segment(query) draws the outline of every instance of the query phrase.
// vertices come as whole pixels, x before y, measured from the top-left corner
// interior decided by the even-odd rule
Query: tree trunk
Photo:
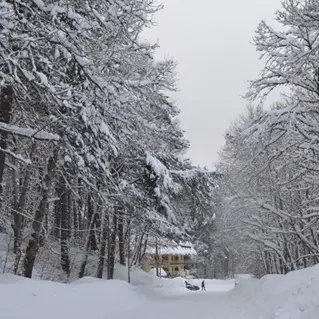
[[[71,189],[68,189],[66,186],[67,195],[67,199],[68,213],[66,222],[67,224],[67,239],[71,239],[72,235],[73,217],[73,198]]]
[[[140,236],[138,244],[137,243],[137,248],[136,257],[134,261],[135,266],[136,265],[140,262],[142,253],[143,240],[144,236],[144,231]]]
[[[145,255],[148,243],[148,238],[149,236],[148,233],[144,242],[144,247],[141,255],[140,258],[139,262],[141,262]]]
[[[18,213],[19,206],[18,202],[19,194],[19,182],[16,169],[15,171],[14,169],[12,176],[12,181],[14,190],[13,199],[14,197],[13,204],[13,222],[12,226],[14,234],[14,246],[13,250],[15,255],[15,259],[13,267],[13,270],[14,274],[17,274],[21,257],[21,248],[22,242],[21,238],[22,220],[22,215]],[[15,165],[15,161],[13,159],[13,165]]]
[[[124,231],[124,227],[123,214],[121,210],[119,217],[118,224],[118,229],[119,247],[119,260],[121,265],[125,265],[125,248]]]
[[[3,87],[0,93],[0,122],[2,122],[8,124],[10,123],[11,112],[12,110],[13,98],[14,92],[12,86],[5,86],[7,87]],[[8,133],[5,131],[0,130],[0,204],[2,201],[1,199],[3,191],[3,184],[2,186],[5,164],[5,151],[7,148],[7,141]]]
[[[79,273],[79,278],[83,278],[85,273],[85,269],[86,267],[89,254],[90,245],[89,242],[89,234],[88,234],[86,243],[85,248],[85,254],[82,262],[81,265]]]
[[[111,239],[110,228],[111,230],[110,223],[110,218],[108,215],[107,222],[108,227],[107,234],[107,279],[110,280],[111,278],[111,268],[110,264],[111,248]]]
[[[74,230],[73,232],[74,238],[79,238],[79,215],[78,210],[77,203],[74,199],[73,201],[73,226]]]
[[[60,241],[61,247],[61,266],[64,272],[65,271],[68,276],[70,272],[69,247],[68,249],[69,229],[69,217],[70,213],[69,206],[69,191],[67,187],[65,179],[61,175],[58,190],[59,192],[61,212],[60,217],[61,215],[61,243]]]
[[[110,260],[109,258],[110,279],[113,279],[114,275],[115,257],[116,240],[118,224],[118,219],[116,214],[114,214],[113,219],[113,230],[111,234],[110,243]]]
[[[57,240],[61,239],[60,238],[61,232],[61,201],[60,199],[54,202],[54,235]],[[59,194],[59,190],[57,185],[56,189],[56,193]]]
[[[103,214],[102,226],[102,230],[101,234],[100,243],[99,257],[97,270],[96,277],[98,278],[102,278],[103,276],[103,272],[105,261],[106,247],[108,228],[108,217]]]
[[[80,278],[84,277],[86,265],[87,265],[87,261],[89,256],[90,249],[92,249],[91,240],[92,229],[94,228],[95,222],[95,214],[93,214],[93,212],[90,213],[90,204],[88,205],[88,213],[91,218],[89,221],[89,226],[88,224],[89,229],[88,231],[87,238],[85,246],[85,251],[84,258],[81,264],[79,275],[79,279]],[[89,202],[90,203],[90,194],[88,198],[88,204]],[[94,234],[94,239],[95,237],[95,232]]]
[[[139,239],[135,241],[137,241],[139,242],[134,245],[136,246],[135,251],[131,259],[132,259],[132,264],[136,265],[140,263],[141,262],[144,249],[143,248],[143,242],[145,233],[144,232],[139,236],[138,237]]]
[[[84,201],[80,200],[82,201],[78,201],[77,204],[78,210],[77,208],[78,224],[79,233],[78,234],[81,239],[84,235],[85,226],[84,217],[83,219],[85,209],[85,205]]]
[[[78,236],[81,238],[83,238],[85,234],[84,230],[85,230],[86,225],[83,217],[84,217],[84,213],[86,209],[85,207],[87,203],[86,199],[85,201],[85,196],[82,189],[83,187],[83,183],[79,177],[77,180],[77,186],[79,198],[76,199],[76,205],[75,203],[76,208],[76,212],[78,220],[78,231],[79,229]]]
[[[42,197],[38,207],[35,213],[34,219],[32,224],[33,232],[31,235],[33,237],[29,241],[26,251],[24,259],[24,276],[30,278],[32,277],[32,273],[36,256],[38,251],[41,238],[42,227],[42,223],[46,213],[47,209],[47,205],[52,184],[55,175],[55,171],[57,163],[58,157],[58,151],[54,150],[53,154],[50,158],[48,164],[48,168],[47,173],[45,177],[44,184],[42,188]]]
[[[31,178],[31,168],[29,165],[26,169],[25,175],[21,183],[21,191],[19,196],[19,186],[17,181],[18,177],[16,175],[16,171],[14,172],[13,177],[13,181],[15,197],[14,211],[13,212],[14,222],[12,226],[14,233],[14,253],[16,254],[15,258],[14,267],[14,273],[17,274],[21,257],[22,233],[23,230],[24,216],[27,200],[27,196]],[[33,155],[36,149],[36,144],[33,142],[30,155],[31,160],[33,157]],[[16,199],[19,197],[19,200]]]
[[[16,255],[18,248],[20,244],[20,233],[22,222],[20,224],[21,215],[18,210],[19,210],[19,183],[18,174],[16,170],[14,169],[12,173],[13,196],[13,208],[12,212],[13,218],[12,228],[14,233],[14,246],[13,250]],[[12,164],[15,165],[15,159],[13,159]]]
[[[92,196],[90,193],[88,196],[88,215],[89,221],[92,221],[92,226],[90,227],[89,234],[89,242],[90,248],[93,252],[94,251],[98,250],[97,241],[94,228],[95,228],[96,225],[97,215],[94,211]]]

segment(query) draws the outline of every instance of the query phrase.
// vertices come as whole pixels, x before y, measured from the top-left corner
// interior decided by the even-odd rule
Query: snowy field
[[[124,319],[160,319],[164,318],[185,319],[203,318],[212,319],[319,319],[319,266],[292,273],[285,276],[266,276],[260,280],[254,279],[239,279],[239,283],[235,288],[234,281],[206,280],[206,292],[199,291],[193,292],[186,290],[183,285],[184,280],[180,278],[172,280],[156,278],[140,271],[133,271],[131,286],[122,280],[106,281],[87,277],[67,285],[53,282],[31,280],[11,275],[0,275],[0,319],[68,319],[72,318],[81,319],[105,319],[109,318]],[[117,269],[117,277],[125,276],[125,269]],[[191,280],[192,283],[199,284],[201,280]]]

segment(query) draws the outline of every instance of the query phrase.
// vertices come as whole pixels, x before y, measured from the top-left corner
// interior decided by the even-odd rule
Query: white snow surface
[[[182,242],[178,244],[171,242],[168,241],[163,243],[159,243],[158,250],[159,248],[159,254],[164,255],[162,254],[179,255],[197,255],[197,253],[193,246],[190,242]],[[153,245],[149,245],[146,250],[147,253],[154,254],[156,253],[156,248],[154,244]]]
[[[162,268],[160,268],[159,271],[159,275],[162,277],[166,277],[167,275],[166,271]],[[156,268],[152,268],[150,272],[152,275],[156,275]]]
[[[25,128],[10,124],[4,123],[5,122],[0,122],[0,129],[10,133],[26,137],[39,139],[40,140],[50,140],[57,141],[60,139],[59,135],[47,132],[43,130],[38,130],[30,128]]]
[[[204,319],[319,319],[319,266],[290,273],[284,276],[278,275],[272,275],[266,276],[260,280],[243,276],[237,279],[239,284],[234,287],[234,280],[205,280],[206,286],[206,291],[190,291],[184,288],[184,278],[168,279],[160,278],[137,269],[132,272],[132,283],[128,284],[124,280],[127,274],[126,268],[117,266],[116,275],[119,280],[107,281],[87,277],[68,284],[45,281],[32,280],[7,274],[0,275],[0,300],[1,318],[6,319],[65,319],[69,318],[84,319],[90,318],[95,319],[115,318],[120,319],[160,319],[164,318],[185,319],[193,319],[199,316]],[[200,285],[201,279],[188,281],[194,284]]]

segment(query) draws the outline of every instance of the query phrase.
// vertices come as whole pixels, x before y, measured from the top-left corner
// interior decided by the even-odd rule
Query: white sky
[[[246,103],[241,97],[246,91],[247,81],[257,76],[262,64],[259,60],[259,55],[252,44],[252,38],[260,20],[265,19],[269,21],[273,18],[276,10],[280,8],[280,0],[229,0],[225,1],[209,0],[162,0],[165,7],[155,18],[158,25],[145,35],[152,40],[158,39],[161,46],[157,53],[160,58],[167,56],[174,58],[178,63],[178,81],[179,91],[176,96],[176,102],[182,112],[180,119],[183,128],[186,132],[186,137],[190,140],[191,146],[188,156],[197,164],[211,168],[218,158],[218,151],[223,143],[223,136],[230,124],[244,108]]]

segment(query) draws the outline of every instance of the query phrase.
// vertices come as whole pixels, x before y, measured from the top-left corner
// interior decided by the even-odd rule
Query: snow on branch
[[[173,234],[177,237],[181,237],[185,234],[184,233],[179,227],[169,222],[165,217],[160,215],[156,210],[152,209],[145,209],[142,214],[143,218],[143,222],[147,221],[151,227],[151,228],[157,232],[160,231],[160,233],[165,234]]]
[[[151,166],[154,172],[157,176],[163,180],[163,185],[165,189],[170,189],[177,193],[180,191],[181,186],[173,181],[169,169],[159,160],[155,157],[150,154],[150,153],[146,152],[146,163]]]
[[[41,130],[37,130],[30,128],[23,128],[18,126],[0,122],[0,130],[6,131],[6,132],[30,138],[34,138],[38,140],[57,141],[60,139],[60,136],[56,134],[51,133]]]
[[[27,159],[23,157],[23,156],[19,154],[15,154],[15,153],[7,149],[4,149],[0,148],[0,152],[1,151],[7,154],[20,161],[25,163],[26,164],[30,164],[32,163],[30,159]],[[10,167],[16,169],[14,168],[16,167],[12,166]],[[7,165],[9,166],[9,162],[8,165],[6,162],[6,166]]]

